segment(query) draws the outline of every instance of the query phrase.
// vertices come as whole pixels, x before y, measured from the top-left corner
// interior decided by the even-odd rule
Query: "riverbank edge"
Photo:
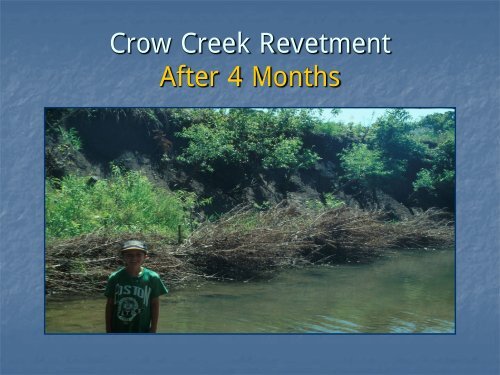
[[[383,255],[385,251],[403,248],[410,249],[435,248],[454,245],[454,223],[451,217],[442,211],[430,209],[404,221],[391,221],[384,211],[366,211],[345,207],[316,211],[284,203],[265,211],[259,211],[246,207],[233,210],[216,221],[204,223],[180,244],[173,244],[172,239],[158,234],[98,232],[71,238],[51,241],[46,247],[45,262],[45,293],[49,296],[80,295],[95,295],[103,293],[108,276],[122,266],[119,254],[120,245],[128,239],[140,239],[148,244],[149,254],[144,266],[158,272],[170,289],[181,288],[191,283],[210,280],[239,282],[271,278],[284,268],[296,268],[316,264],[356,264],[370,262]]]

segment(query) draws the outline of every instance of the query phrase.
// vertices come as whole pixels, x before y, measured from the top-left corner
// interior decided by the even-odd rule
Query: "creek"
[[[175,290],[162,299],[158,333],[453,333],[455,329],[454,249],[435,250],[404,250],[388,252],[384,257],[368,264],[350,264],[331,266],[314,266],[283,271],[270,281],[228,282],[208,282]],[[99,297],[69,297],[64,300],[46,298],[46,333],[104,333],[104,316],[105,296]]]

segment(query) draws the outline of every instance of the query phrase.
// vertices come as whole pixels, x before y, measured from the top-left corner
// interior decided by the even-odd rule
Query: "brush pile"
[[[148,246],[148,258],[145,265],[161,275],[169,286],[179,286],[194,278],[193,270],[189,263],[184,261],[182,255],[174,255],[174,246],[170,245],[165,237],[153,234],[149,235],[129,233],[111,235],[99,233],[75,237],[70,239],[57,241],[46,247],[46,293],[55,295],[76,294],[90,294],[103,293],[109,275],[120,268],[122,264],[119,254],[123,242],[132,239],[143,240]]]
[[[128,239],[138,239],[148,243],[149,257],[145,265],[157,272],[170,287],[179,287],[190,282],[209,279],[242,281],[270,277],[279,269],[313,264],[334,263],[357,263],[371,261],[388,249],[448,246],[453,244],[454,232],[453,222],[441,211],[431,210],[416,215],[409,220],[396,222],[388,221],[384,213],[380,211],[366,211],[345,207],[320,211],[308,209],[284,202],[266,211],[256,211],[249,207],[239,207],[228,213],[215,222],[208,222],[200,226],[182,245],[172,245],[168,239],[159,235],[128,234],[92,234],[52,243],[46,248],[46,291],[50,294],[86,294],[103,293],[108,275],[121,266],[118,255],[121,244]]]

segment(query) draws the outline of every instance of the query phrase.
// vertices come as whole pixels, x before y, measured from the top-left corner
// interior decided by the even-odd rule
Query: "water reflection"
[[[267,282],[231,283],[208,283],[173,292],[162,301],[159,332],[193,333],[411,333],[454,332],[454,254],[452,249],[434,251],[404,251],[395,253],[372,264],[313,268],[287,271]],[[47,300],[46,327],[47,332],[103,332],[104,298],[91,298],[63,302]]]

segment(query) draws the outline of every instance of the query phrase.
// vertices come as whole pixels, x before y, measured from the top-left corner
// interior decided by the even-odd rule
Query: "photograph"
[[[275,108],[99,107],[45,107],[45,199],[44,314],[45,334],[302,334],[455,334],[456,274],[455,226],[456,108],[428,107]]]

